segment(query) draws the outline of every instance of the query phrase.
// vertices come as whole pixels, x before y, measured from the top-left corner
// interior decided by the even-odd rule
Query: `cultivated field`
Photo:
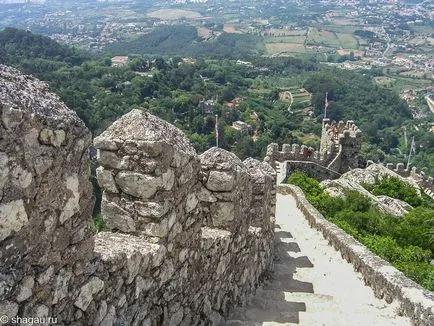
[[[265,35],[278,36],[295,36],[306,35],[307,30],[297,30],[279,29],[267,29],[264,33]]]
[[[341,43],[339,39],[336,34],[336,33],[325,30],[320,30],[316,28],[310,28],[309,32],[308,33],[308,38],[307,42],[313,44],[319,45],[321,44],[326,45],[332,47],[340,47]]]
[[[223,30],[225,31],[223,32],[229,33],[242,34],[242,32],[236,29],[233,25],[225,24],[224,25]]]
[[[302,44],[305,42],[306,38],[306,37],[302,35],[297,35],[299,36],[282,36],[270,37],[266,37],[266,43],[289,43]]]
[[[352,51],[356,57],[358,56],[362,57],[363,55],[363,51],[348,49],[339,49],[336,51],[339,55],[343,56],[344,55],[350,55]]]
[[[335,16],[330,19],[333,24],[336,25],[345,26],[354,25],[358,25],[359,23],[359,21],[355,19],[350,18],[341,16]]]
[[[203,16],[199,13],[194,11],[177,9],[158,9],[160,10],[153,11],[148,13],[148,16],[154,18],[158,18],[162,20],[176,20],[181,18],[194,19],[202,18]]]
[[[389,77],[381,76],[379,77],[374,77],[375,83],[380,86],[388,86],[392,84],[396,80],[394,79]]]
[[[267,43],[266,46],[267,52],[270,54],[275,54],[288,52],[289,53],[303,53],[307,52],[303,44],[283,43]]]
[[[427,75],[427,74],[420,71],[414,70],[408,70],[410,71],[405,71],[400,73],[399,75],[407,77],[418,78],[422,78]]]
[[[205,38],[206,39],[212,36],[212,30],[202,27],[198,27],[197,30],[198,36],[201,37]]]
[[[344,33],[336,33],[341,45],[344,49],[358,49],[359,46],[358,41],[353,35]]]

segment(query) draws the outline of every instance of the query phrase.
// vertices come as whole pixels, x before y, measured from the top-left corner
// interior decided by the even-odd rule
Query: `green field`
[[[395,79],[390,77],[380,76],[382,77],[374,77],[374,80],[377,85],[382,86],[388,86],[392,85],[395,81]]]
[[[427,86],[433,85],[433,82],[430,80],[421,79],[407,78],[399,76],[394,76],[395,82],[393,86],[393,88],[397,90],[399,92],[405,89],[412,89],[423,88]]]
[[[306,53],[306,50],[303,44],[287,43],[267,43],[266,45],[266,49],[268,53],[274,55],[272,54],[291,53]]]
[[[308,35],[307,44],[314,45],[322,45],[332,47],[340,47],[341,43],[337,36],[335,32],[333,32],[316,28],[310,28]]]
[[[160,10],[153,11],[148,13],[148,16],[154,18],[158,18],[162,20],[176,20],[182,18],[193,19],[197,19],[202,17],[200,13],[194,11],[177,9],[158,9]]]
[[[345,33],[336,33],[336,35],[337,35],[341,45],[344,49],[358,49],[359,47],[359,43],[358,41],[353,35]]]
[[[299,35],[297,36],[278,36],[268,37],[264,40],[266,40],[266,43],[285,43],[302,44],[305,42],[306,38],[304,35]]]

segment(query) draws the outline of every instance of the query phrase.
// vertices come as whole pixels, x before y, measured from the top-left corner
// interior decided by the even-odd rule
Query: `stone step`
[[[305,306],[304,303],[298,303],[271,301],[262,300],[261,303],[255,302],[255,306],[248,306],[243,309],[238,309],[231,315],[231,320],[237,320],[251,323],[246,325],[258,325],[254,323],[261,325],[265,322],[288,323],[299,323],[299,312],[304,310]]]
[[[340,308],[336,305],[329,305],[333,298],[332,296],[310,293],[285,293],[281,291],[272,291],[264,289],[259,289],[254,297],[250,299],[244,307],[237,309],[226,324],[235,326],[252,325],[266,325],[270,322],[270,325],[287,325],[298,324],[300,321],[300,314],[306,312],[310,313],[325,312],[331,307],[335,310]]]
[[[262,324],[263,323],[250,321],[234,320],[227,320],[224,325],[227,326],[261,326]]]
[[[304,312],[300,312],[299,317],[299,321],[300,325],[309,326],[349,326],[347,325],[356,326],[394,326],[403,325],[401,320],[397,319],[395,320],[391,315],[385,323],[385,319],[379,319],[377,315],[370,315],[363,311],[356,312],[352,311],[348,312],[343,310],[340,314],[338,310],[333,313],[327,313],[330,311],[318,311],[314,312],[310,311]]]

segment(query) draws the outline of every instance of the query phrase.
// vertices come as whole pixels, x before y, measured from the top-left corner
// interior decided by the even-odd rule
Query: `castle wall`
[[[256,288],[261,278],[272,268],[274,228],[271,194],[275,180],[275,173],[271,167],[263,163],[251,161],[248,167],[233,154],[218,148],[212,148],[198,157],[185,136],[173,126],[143,112],[134,110],[119,120],[94,141],[102,169],[98,178],[106,199],[102,204],[103,217],[112,230],[142,238],[143,247],[158,246],[153,252],[162,254],[161,265],[155,266],[154,272],[140,275],[149,289],[142,300],[152,298],[153,302],[139,308],[144,309],[143,315],[153,324],[194,325],[200,322],[220,324],[233,306],[240,302]],[[113,153],[119,158],[115,162],[134,160],[136,164],[127,165],[128,170],[100,159],[107,156],[104,151]],[[122,145],[133,143],[141,144],[140,154],[121,152]],[[127,214],[135,224],[135,230],[122,230],[120,226],[125,224],[123,220]],[[110,242],[96,247],[103,249],[109,247],[113,233],[106,238],[97,235],[98,242]],[[136,178],[126,181],[118,177],[127,174],[146,181],[138,185]],[[118,204],[126,213],[105,214]],[[106,183],[102,171],[109,171],[115,183]],[[165,148],[160,151],[154,150],[157,139],[163,140]],[[156,207],[166,207],[157,214],[148,214]],[[129,298],[127,294],[127,302],[141,300],[142,296]],[[159,167],[159,170],[143,170],[150,165]],[[114,196],[109,193],[117,188],[119,193]],[[120,293],[129,293],[127,285]],[[145,265],[137,270],[147,271]],[[131,313],[120,311],[119,316]],[[180,320],[172,322],[173,315]],[[164,176],[172,170],[170,178]],[[142,207],[148,207],[144,215]],[[115,222],[123,215],[121,222]],[[253,200],[258,201],[252,207]]]
[[[93,256],[94,243],[91,216],[94,200],[88,178],[90,169],[87,151],[91,141],[91,135],[82,121],[50,92],[47,85],[31,77],[22,75],[16,70],[0,65],[0,108],[1,112],[0,139],[0,315],[13,316],[63,315],[64,311],[74,309],[72,301],[67,299],[69,282],[73,277],[76,286],[84,280],[77,270]],[[67,300],[70,307],[64,306]],[[71,294],[76,294],[71,288]]]
[[[295,161],[300,161],[313,162],[318,164],[327,165],[335,156],[335,149],[331,147],[328,152],[321,153],[321,152],[314,149],[314,148],[303,145],[295,144],[283,144],[280,151],[277,143],[273,143],[269,145],[268,144],[266,156],[264,160],[275,168],[275,162],[281,162],[294,160]]]
[[[337,123],[328,119],[324,119],[323,124],[320,149],[316,151],[314,148],[296,144],[283,144],[280,151],[278,144],[274,143],[268,145],[266,155],[264,161],[276,168],[276,162],[295,161],[294,166],[299,170],[303,170],[310,171],[310,175],[314,175],[323,180],[333,175],[326,171],[332,170],[338,175],[354,168],[358,168],[358,162],[357,155],[361,147],[361,132],[352,120],[345,123],[341,121]],[[324,169],[317,168],[316,165],[322,165]],[[302,167],[304,161],[306,167]],[[322,170],[326,174],[320,174]]]
[[[268,164],[253,162],[245,165],[231,153],[214,148],[199,157],[180,130],[152,116],[135,110],[120,119],[94,141],[101,167],[97,171],[98,180],[103,190],[102,214],[107,226],[107,231],[94,234],[91,217],[93,202],[89,180],[90,173],[87,149],[90,144],[90,134],[81,121],[49,92],[46,85],[9,68],[0,65],[0,89],[8,91],[0,93],[1,122],[0,130],[0,311],[8,317],[56,317],[58,324],[83,325],[178,325],[221,324],[231,308],[253,292],[260,281],[272,267],[274,218],[272,194],[275,189],[275,173]]]
[[[421,187],[425,194],[429,196],[434,199],[434,182],[433,177],[427,177],[423,171],[418,172],[416,167],[407,168],[405,163],[397,163],[396,165],[392,163],[388,163],[385,165],[388,169],[393,171],[402,177],[408,178],[414,182]],[[367,161],[368,166],[375,163],[371,161]]]
[[[328,168],[313,162],[297,161],[285,161],[284,164],[286,166],[285,171],[286,179],[285,177],[285,182],[288,177],[294,172],[301,172],[307,175],[320,181],[331,179],[331,180],[339,178],[340,174]]]

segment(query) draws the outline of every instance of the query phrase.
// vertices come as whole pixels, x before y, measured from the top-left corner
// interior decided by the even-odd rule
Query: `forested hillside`
[[[24,71],[30,73],[43,73],[56,70],[66,65],[69,66],[81,64],[83,61],[89,58],[89,56],[79,51],[68,46],[62,45],[52,40],[48,37],[32,34],[31,32],[12,28],[7,28],[0,32],[0,63],[19,66]]]
[[[366,159],[381,160],[405,160],[405,156],[397,154],[394,148],[401,147],[404,154],[406,150],[397,131],[411,118],[407,105],[392,91],[376,86],[369,75],[322,66],[312,61],[290,58],[277,58],[255,57],[249,62],[205,57],[184,62],[182,56],[159,57],[131,56],[128,65],[112,68],[109,54],[93,60],[75,50],[52,41],[48,38],[12,29],[0,31],[0,62],[15,66],[46,81],[68,106],[76,111],[96,136],[118,117],[136,106],[148,110],[183,129],[189,136],[196,149],[201,152],[215,144],[214,120],[217,113],[220,118],[220,146],[233,151],[242,158],[249,156],[260,158],[264,156],[266,147],[270,142],[285,143],[299,142],[318,147],[325,93],[328,92],[329,107],[327,116],[334,119],[353,119],[363,131],[365,142],[363,150]],[[434,134],[421,131],[421,138],[417,139],[418,149],[415,161],[420,163],[419,168],[427,167],[427,172],[434,173]],[[232,123],[240,120],[252,127],[243,131],[232,128]],[[296,99],[293,104],[280,96],[291,91]],[[204,110],[203,101],[213,100],[210,110]],[[238,48],[241,44],[224,41]],[[156,48],[164,43],[155,42]]]
[[[127,54],[147,55],[151,54],[166,55],[206,56],[225,58],[242,58],[249,56],[261,55],[266,51],[261,37],[248,34],[232,34],[224,32],[217,36],[206,40],[198,36],[196,28],[192,26],[184,25],[173,25],[160,27],[147,34],[141,35],[134,39],[109,45],[104,49],[108,52]]]

